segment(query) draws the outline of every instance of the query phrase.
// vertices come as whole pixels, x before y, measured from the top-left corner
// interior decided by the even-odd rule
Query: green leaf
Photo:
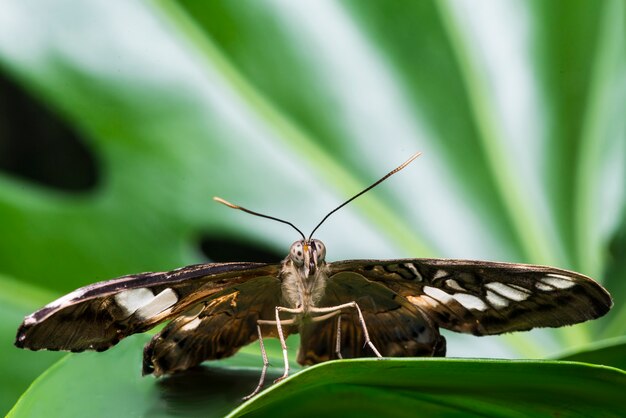
[[[245,348],[234,357],[221,361],[208,363],[206,367],[199,367],[184,373],[159,379],[141,376],[143,345],[149,340],[147,335],[135,335],[126,339],[114,348],[102,353],[90,352],[67,355],[39,377],[10,412],[9,417],[57,416],[61,417],[84,416],[102,417],[121,416],[125,417],[142,416],[224,416],[242,402],[242,398],[254,390],[260,375],[259,365],[262,361],[258,347],[252,346]],[[277,340],[268,339],[266,343],[269,360],[274,364],[282,365],[281,351]],[[268,378],[269,383],[282,373],[270,367]]]
[[[301,416],[318,416],[325,413],[335,416],[415,416],[416,411],[429,416],[472,415],[513,416],[584,416],[602,411],[603,416],[619,416],[623,410],[622,404],[623,392],[626,387],[626,373],[617,369],[571,362],[443,359],[361,359],[329,362],[309,368],[272,387],[232,412],[232,416],[283,416],[296,409]],[[13,418],[36,416],[157,416],[161,417],[202,416],[223,416],[242,403],[241,398],[252,390],[258,381],[260,369],[233,367],[261,356],[244,351],[226,363],[210,363],[187,372],[160,379],[140,376],[142,346],[146,336],[131,336],[114,349],[103,353],[84,353],[68,355],[42,375],[21,398],[9,415]],[[267,382],[280,375],[279,370],[271,369]],[[280,356],[272,361],[281,364]]]
[[[315,366],[280,384],[234,411],[231,416],[260,416],[283,415],[295,410],[304,417],[328,414],[334,416],[395,416],[399,417],[426,416],[500,416],[515,417],[534,416],[538,417],[569,416],[623,416],[623,394],[626,387],[626,372],[614,368],[571,362],[442,359],[389,359],[383,360],[361,359],[330,362]]]

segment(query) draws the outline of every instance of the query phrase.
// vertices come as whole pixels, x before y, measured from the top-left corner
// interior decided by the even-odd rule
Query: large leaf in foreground
[[[247,414],[255,416],[281,416],[298,411],[298,416],[319,416],[324,413],[331,413],[335,416],[357,415],[364,416],[413,416],[417,413],[432,416],[457,416],[471,414],[501,416],[587,416],[602,411],[603,416],[619,416],[623,411],[622,400],[626,382],[626,373],[618,369],[571,362],[438,359],[361,359],[326,363],[310,368],[271,388],[232,412],[232,417]],[[41,376],[22,397],[11,412],[9,417],[42,416],[126,416],[177,417],[184,416],[223,416],[241,404],[241,398],[253,388],[259,376],[259,369],[232,368],[231,364],[258,365],[259,355],[246,348],[236,359],[197,368],[189,372],[158,380],[140,376],[141,347],[147,336],[133,336],[108,352],[69,355]],[[274,369],[268,378],[268,383],[278,375]],[[280,360],[274,356],[273,364],[280,365]]]
[[[623,416],[623,394],[626,387],[626,373],[618,369],[572,362],[448,359],[390,359],[379,361],[372,358],[328,363],[311,368],[238,409],[230,416],[265,416],[269,414],[281,416],[297,409],[300,417],[321,416],[325,413],[335,416],[438,416],[566,416]]]

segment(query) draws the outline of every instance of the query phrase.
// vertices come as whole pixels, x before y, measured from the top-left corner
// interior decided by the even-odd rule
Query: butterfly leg
[[[343,359],[343,357],[341,353],[341,315],[339,314],[337,318],[337,324],[336,345],[336,354],[338,359]]]
[[[357,312],[360,324],[362,328],[365,340],[365,345],[369,346],[378,358],[382,358],[382,356],[373,344],[370,339],[366,324],[360,308],[355,301],[343,304],[330,307],[326,307],[322,308],[316,307],[310,308],[310,312],[323,313],[336,311],[340,311],[346,308],[354,308]]]
[[[267,370],[269,365],[269,361],[267,355],[264,345],[260,324],[257,324],[257,329],[259,340],[263,361],[263,366],[260,378],[258,384],[253,392],[243,398],[243,400],[247,400],[251,398],[257,394],[263,386],[265,379]]]
[[[275,311],[276,325],[283,354],[284,366],[284,374],[273,382],[276,383],[282,380],[288,376],[289,370],[289,364],[287,348],[281,323],[280,312],[285,312],[293,314],[300,314],[304,312],[302,307],[295,308],[291,308],[276,306]],[[287,321],[283,320],[282,323],[287,325],[287,322],[293,322],[293,320]]]
[[[263,337],[261,329],[261,325],[271,325],[276,326],[278,322],[271,320],[257,320],[257,329],[259,340],[263,361],[263,366],[260,377],[259,382],[257,386],[253,392],[243,398],[243,400],[247,400],[251,398],[257,394],[263,386],[268,368],[270,364],[267,355],[264,345]],[[291,325],[296,322],[293,318],[288,320],[281,320],[282,325]]]

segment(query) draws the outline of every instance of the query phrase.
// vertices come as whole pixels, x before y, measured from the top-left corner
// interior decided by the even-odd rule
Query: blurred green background
[[[213,195],[291,221],[308,232],[330,209],[420,150],[424,154],[407,169],[333,216],[315,235],[327,244],[329,259],[423,257],[469,258],[543,264],[580,271],[601,281],[615,296],[615,308],[603,319],[569,328],[485,338],[446,334],[450,357],[543,358],[626,333],[626,113],[625,2],[620,0],[532,1],[274,1],[41,1],[3,0],[0,6],[0,398],[0,412],[8,411],[28,385],[62,354],[24,352],[11,346],[22,316],[78,286],[133,272],[167,270],[204,260],[278,261],[298,236],[289,228],[227,209],[210,201]]]

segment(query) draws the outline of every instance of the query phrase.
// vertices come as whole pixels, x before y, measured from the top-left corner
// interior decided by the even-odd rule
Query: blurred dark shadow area
[[[15,83],[0,71],[0,172],[55,189],[74,192],[94,190],[98,183],[99,175],[96,158],[85,145],[79,134]]]

